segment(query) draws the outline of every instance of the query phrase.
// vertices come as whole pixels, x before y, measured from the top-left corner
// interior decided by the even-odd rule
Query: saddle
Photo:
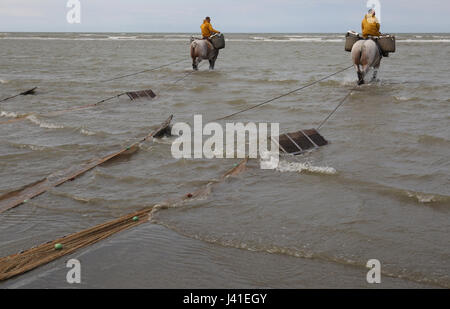
[[[214,49],[214,47],[210,40],[207,38],[191,36],[190,40],[190,44],[191,43],[196,40],[205,40],[207,43],[209,48]]]
[[[389,57],[389,53],[387,52],[383,52],[383,50],[382,50],[378,41],[379,37],[370,36],[369,34],[368,38],[364,39],[366,40],[370,39],[374,41],[380,53],[381,57]]]

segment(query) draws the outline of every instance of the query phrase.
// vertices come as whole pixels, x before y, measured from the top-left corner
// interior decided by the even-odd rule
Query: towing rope
[[[353,65],[352,65],[348,67],[340,70],[332,74],[326,76],[320,79],[309,84],[303,86],[299,88],[295,89],[283,94],[271,99],[255,105],[240,111],[231,114],[227,116],[216,119],[214,121],[224,120],[225,119],[230,118],[234,116],[256,108],[274,101],[286,96],[304,89],[314,85],[329,78],[347,70],[353,67]]]
[[[133,76],[144,73],[152,71],[169,66],[173,64],[176,64],[186,60],[187,59],[181,59],[183,60],[178,60],[167,64],[156,67],[149,69],[121,76],[120,76],[106,80],[99,81],[102,82],[107,82],[116,80],[128,77]]]
[[[339,108],[339,107],[343,105],[343,104],[356,88],[352,88],[346,95],[338,104],[332,112],[321,122],[317,128],[318,131],[330,118]]]
[[[122,92],[122,93],[103,99],[95,103],[88,104],[60,110],[55,111],[47,113],[48,114],[38,115],[39,116],[54,116],[63,114],[69,112],[89,108],[95,107],[103,103],[122,96],[129,92]],[[28,116],[35,115],[31,112],[26,114],[20,115],[15,118],[4,121],[0,121],[0,124],[7,124],[25,120]],[[111,79],[112,80],[139,74],[145,72],[153,71],[160,68],[164,67],[184,61],[183,59],[179,61],[173,62],[168,64],[150,69],[135,73]],[[177,83],[183,80],[197,71],[192,71],[185,74],[180,78],[177,79],[172,82],[172,86],[165,90],[166,91],[170,89]],[[200,67],[204,64],[202,63],[198,66]],[[18,94],[17,96],[22,94]]]

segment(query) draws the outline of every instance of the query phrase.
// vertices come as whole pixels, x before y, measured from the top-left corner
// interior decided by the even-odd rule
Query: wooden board
[[[303,153],[308,150],[320,147],[328,144],[324,137],[315,129],[311,129],[307,130],[301,130],[291,133],[287,133],[280,135],[278,141],[280,150],[285,153],[290,154],[297,155]]]
[[[156,94],[150,89],[148,90],[139,91],[131,92],[126,92],[126,93],[131,100],[134,100],[144,98],[155,98],[156,96]]]

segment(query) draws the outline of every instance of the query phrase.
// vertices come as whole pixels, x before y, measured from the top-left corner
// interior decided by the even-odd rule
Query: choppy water
[[[450,34],[399,34],[396,53],[383,60],[378,82],[358,88],[320,132],[332,143],[319,150],[294,159],[284,158],[276,171],[261,170],[257,161],[250,162],[250,168],[243,174],[218,185],[208,198],[157,212],[153,222],[122,233],[72,255],[82,262],[82,287],[166,287],[170,288],[215,287],[297,288],[302,287],[367,287],[365,263],[370,259],[380,259],[383,274],[381,287],[450,287],[450,192],[449,188],[450,162],[450,82]],[[202,113],[205,119],[218,118],[273,97],[351,65],[350,54],[343,51],[343,36],[336,34],[252,34],[227,35],[227,48],[221,52],[214,72],[205,65],[199,71],[174,84],[190,70],[187,34],[47,34],[0,33],[0,99],[38,85],[37,95],[16,98],[0,104],[0,122],[33,112],[25,121],[0,125],[0,193],[8,192],[54,172],[112,151],[147,133],[173,113],[175,121],[192,122],[194,114]],[[135,155],[103,165],[0,216],[0,255],[4,256],[117,217],[170,198],[186,194],[227,171],[238,160],[175,160],[170,154],[171,138],[145,145]],[[281,132],[288,132],[316,126],[355,84],[357,74],[350,70],[315,86],[234,118],[234,121],[279,122]],[[4,283],[0,287],[66,287],[66,257]],[[53,116],[44,116],[47,112],[92,103],[124,91],[152,88],[159,96],[155,100],[131,102],[123,96],[96,107]],[[184,58],[184,62],[155,71],[106,83],[101,80],[139,71]]]

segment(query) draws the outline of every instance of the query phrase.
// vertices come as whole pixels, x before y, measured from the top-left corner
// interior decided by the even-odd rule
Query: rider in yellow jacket
[[[380,30],[380,24],[378,20],[375,16],[375,10],[371,9],[365,16],[362,22],[362,34],[364,38],[366,38],[370,35],[371,36],[380,36],[381,34],[379,30]]]
[[[206,17],[203,23],[200,28],[201,28],[203,39],[207,39],[212,35],[215,33],[220,33],[219,31],[215,30],[212,26],[210,22],[211,21],[210,17]]]

